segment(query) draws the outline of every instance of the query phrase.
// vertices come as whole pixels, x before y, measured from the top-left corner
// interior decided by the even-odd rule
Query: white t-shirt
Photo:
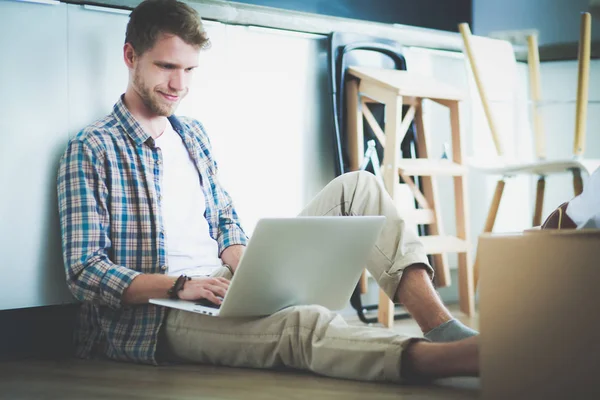
[[[218,257],[218,243],[209,235],[209,225],[204,215],[206,206],[199,173],[181,138],[168,121],[165,131],[155,141],[156,146],[160,148],[162,154],[163,172],[160,185],[162,198],[161,204],[166,242],[168,275],[177,276],[184,273],[189,276],[208,275],[220,265],[220,261]]]

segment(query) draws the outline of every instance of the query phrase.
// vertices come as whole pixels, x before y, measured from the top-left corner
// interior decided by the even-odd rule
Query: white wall
[[[113,105],[126,88],[127,71],[122,58],[127,12],[68,4],[49,5],[0,1],[0,36],[12,39],[0,43],[2,54],[12,55],[0,64],[0,86],[4,95],[0,99],[0,129],[4,140],[0,150],[0,250],[3,261],[0,267],[0,310],[56,304],[71,300],[65,284],[56,202],[56,176],[59,159],[69,139],[85,126],[111,112]],[[231,193],[247,232],[251,234],[258,218],[293,216],[334,176],[332,114],[328,92],[325,37],[212,23],[207,23],[207,30],[213,42],[213,48],[203,53],[190,96],[184,100],[177,114],[195,117],[203,121],[212,139],[224,186]]]
[[[59,303],[70,298],[64,282],[58,225],[56,186],[57,164],[68,138],[67,129],[67,62],[66,5],[45,6],[13,2],[0,2],[0,51],[3,55],[0,65],[0,132],[2,139],[0,150],[0,251],[2,259],[0,266],[0,309]],[[23,15],[21,19],[14,18],[18,14]]]
[[[485,36],[494,31],[533,29],[538,29],[540,33],[539,44],[550,44],[572,42],[577,42],[579,38],[580,12],[588,11],[590,0],[473,0],[473,34]],[[596,28],[591,31],[594,39],[600,39],[600,29]],[[595,18],[594,22],[597,26],[600,21]]]
[[[333,133],[330,124],[330,105],[326,89],[326,76],[320,60],[324,55],[323,37],[314,35],[288,34],[274,30],[209,23],[207,29],[213,43],[212,48],[201,56],[201,63],[189,96],[178,110],[179,114],[195,117],[202,121],[210,134],[220,172],[220,179],[233,198],[247,233],[251,234],[258,219],[265,217],[295,217],[315,194],[334,176],[333,147]]]

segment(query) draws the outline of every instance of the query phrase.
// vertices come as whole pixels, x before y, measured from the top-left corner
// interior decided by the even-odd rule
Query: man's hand
[[[224,297],[229,286],[230,281],[224,278],[220,277],[213,278],[209,277],[198,277],[186,282],[182,290],[178,294],[178,298],[185,300],[199,300],[203,298],[220,305],[223,301],[219,299]]]

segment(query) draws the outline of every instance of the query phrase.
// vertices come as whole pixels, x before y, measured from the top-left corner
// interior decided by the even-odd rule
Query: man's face
[[[169,34],[161,34],[152,48],[143,53],[135,62],[133,68],[133,88],[149,111],[156,116],[172,116],[180,102],[188,93],[193,71],[197,66],[200,49],[186,43],[177,36]]]

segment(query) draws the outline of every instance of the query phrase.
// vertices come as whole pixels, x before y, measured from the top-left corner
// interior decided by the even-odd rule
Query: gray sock
[[[456,319],[451,319],[424,334],[425,338],[433,342],[450,342],[459,340],[480,334],[478,332],[466,326]]]

